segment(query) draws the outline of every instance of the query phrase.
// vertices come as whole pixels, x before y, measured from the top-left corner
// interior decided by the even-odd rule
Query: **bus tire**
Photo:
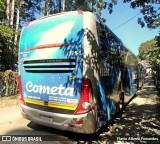
[[[122,92],[120,97],[120,101],[122,105],[122,109],[124,105],[124,92]]]

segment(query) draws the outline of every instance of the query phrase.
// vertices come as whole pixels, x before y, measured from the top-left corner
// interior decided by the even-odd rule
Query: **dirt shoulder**
[[[13,95],[15,96],[0,97],[0,108],[3,107],[9,106],[18,105],[19,103],[19,96],[17,95]]]
[[[127,107],[124,112],[124,113],[120,119],[117,119],[116,123],[112,126],[108,128],[111,129],[107,132],[104,132],[101,140],[116,141],[116,143],[137,143],[135,144],[142,143],[158,143],[160,139],[160,123],[159,119],[160,119],[159,102],[160,98],[151,78],[152,77],[146,77],[145,83],[143,87],[139,92],[137,96],[131,102]]]

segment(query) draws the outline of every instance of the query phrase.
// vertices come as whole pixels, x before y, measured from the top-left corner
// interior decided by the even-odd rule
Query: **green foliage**
[[[160,8],[159,10],[160,1],[158,0],[134,0],[136,1],[130,0],[124,0],[124,3],[128,2],[129,3],[130,3],[132,8],[134,9],[138,7],[142,8],[141,9],[141,13],[143,14],[143,18],[138,18],[138,22],[141,26],[142,27],[147,26],[149,28],[156,28],[160,26]]]
[[[149,53],[149,62],[151,65],[153,70],[155,71],[159,71],[160,73],[160,37],[156,37],[155,40],[158,42],[155,44],[155,48],[154,46],[151,51]]]
[[[159,86],[157,87],[160,87],[160,40],[160,36],[158,37],[157,37],[154,39],[141,44],[140,48],[139,49],[139,57],[143,60],[147,60],[148,62],[151,66],[153,73],[154,79],[156,80],[156,84],[158,84]]]
[[[12,47],[14,46],[13,39],[13,37],[16,33],[14,29],[12,29],[8,26],[6,26],[1,23],[0,24],[0,50],[1,66],[1,70],[3,71],[10,68],[11,70],[11,66],[14,65],[13,60],[13,58],[16,56],[11,54],[13,54],[12,49],[13,51]]]
[[[66,0],[65,3],[65,11],[70,11],[80,9],[85,11],[89,11],[93,12],[98,15],[101,15],[101,13],[103,9],[106,9],[110,12],[108,13],[112,13],[113,9],[113,6],[117,4],[117,0],[107,0],[109,1],[101,0],[87,0],[89,1],[83,0],[77,0],[73,1],[71,0]]]
[[[5,71],[5,70],[10,69],[14,70],[14,65],[16,62],[18,58],[17,59],[18,49],[18,45],[17,38],[19,38],[19,33],[15,31],[17,31],[20,30],[24,25],[26,23],[35,19],[36,19],[36,14],[40,11],[41,1],[43,0],[15,0],[14,8],[14,12],[10,12],[12,11],[11,6],[12,8],[12,1],[10,1],[9,8],[9,13],[7,14],[6,11],[7,7],[6,0],[0,0],[0,70]],[[13,25],[9,25],[9,23],[7,19],[7,15],[8,15],[10,21],[11,19],[11,14],[12,14],[14,13]],[[20,12],[20,16],[19,18],[19,14]],[[18,29],[16,28],[18,25]]]
[[[139,48],[139,57],[141,60],[145,60],[148,59],[150,52],[151,51],[156,47],[157,41],[153,39],[154,40],[150,40],[141,44]]]
[[[153,67],[154,68],[156,66],[160,66],[160,44],[159,37],[156,37],[156,38],[145,42],[140,45],[139,50],[139,58],[142,60],[147,60]]]
[[[159,66],[160,68],[160,48],[155,50],[150,53],[149,61],[152,66],[153,71],[154,70],[159,69],[160,71]]]
[[[149,62],[151,66],[153,71],[153,75],[157,89],[160,93],[160,41],[157,42],[157,47],[150,53]]]
[[[37,17],[40,13],[41,15],[42,8],[41,10],[42,5],[42,1],[44,0],[23,0],[23,3],[22,0],[21,1],[21,3],[17,3],[17,7],[20,6],[20,28],[21,28],[27,23],[36,19],[36,15]]]
[[[0,19],[3,19],[5,15],[4,13],[5,11],[4,12],[5,7],[5,3],[4,5],[5,1],[6,0],[0,0]]]

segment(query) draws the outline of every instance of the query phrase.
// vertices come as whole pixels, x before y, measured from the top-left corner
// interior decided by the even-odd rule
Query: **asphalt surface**
[[[119,118],[115,119],[110,126],[105,129],[100,135],[99,137],[92,136],[87,140],[87,136],[76,134],[70,132],[62,131],[43,126],[34,123],[22,118],[19,105],[12,106],[0,108],[0,135],[30,135],[28,136],[37,135],[47,135],[54,140],[54,143],[96,143],[105,143],[103,144],[110,143],[159,143],[160,139],[160,97],[157,92],[152,80],[151,77],[147,77],[144,84],[143,89],[139,91],[137,96],[133,99],[124,111],[123,115]],[[43,143],[51,143],[49,142],[40,142]],[[2,143],[8,143],[7,141]],[[41,143],[39,142],[33,142],[35,143]],[[13,143],[18,143],[16,142],[10,142]],[[25,143],[27,142],[22,142]]]

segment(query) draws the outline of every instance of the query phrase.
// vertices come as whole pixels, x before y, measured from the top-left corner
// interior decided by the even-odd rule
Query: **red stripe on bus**
[[[54,44],[40,45],[30,48],[27,48],[26,51],[39,49],[50,48],[60,47],[65,46],[73,46],[75,44],[60,44],[56,43],[58,44]]]

